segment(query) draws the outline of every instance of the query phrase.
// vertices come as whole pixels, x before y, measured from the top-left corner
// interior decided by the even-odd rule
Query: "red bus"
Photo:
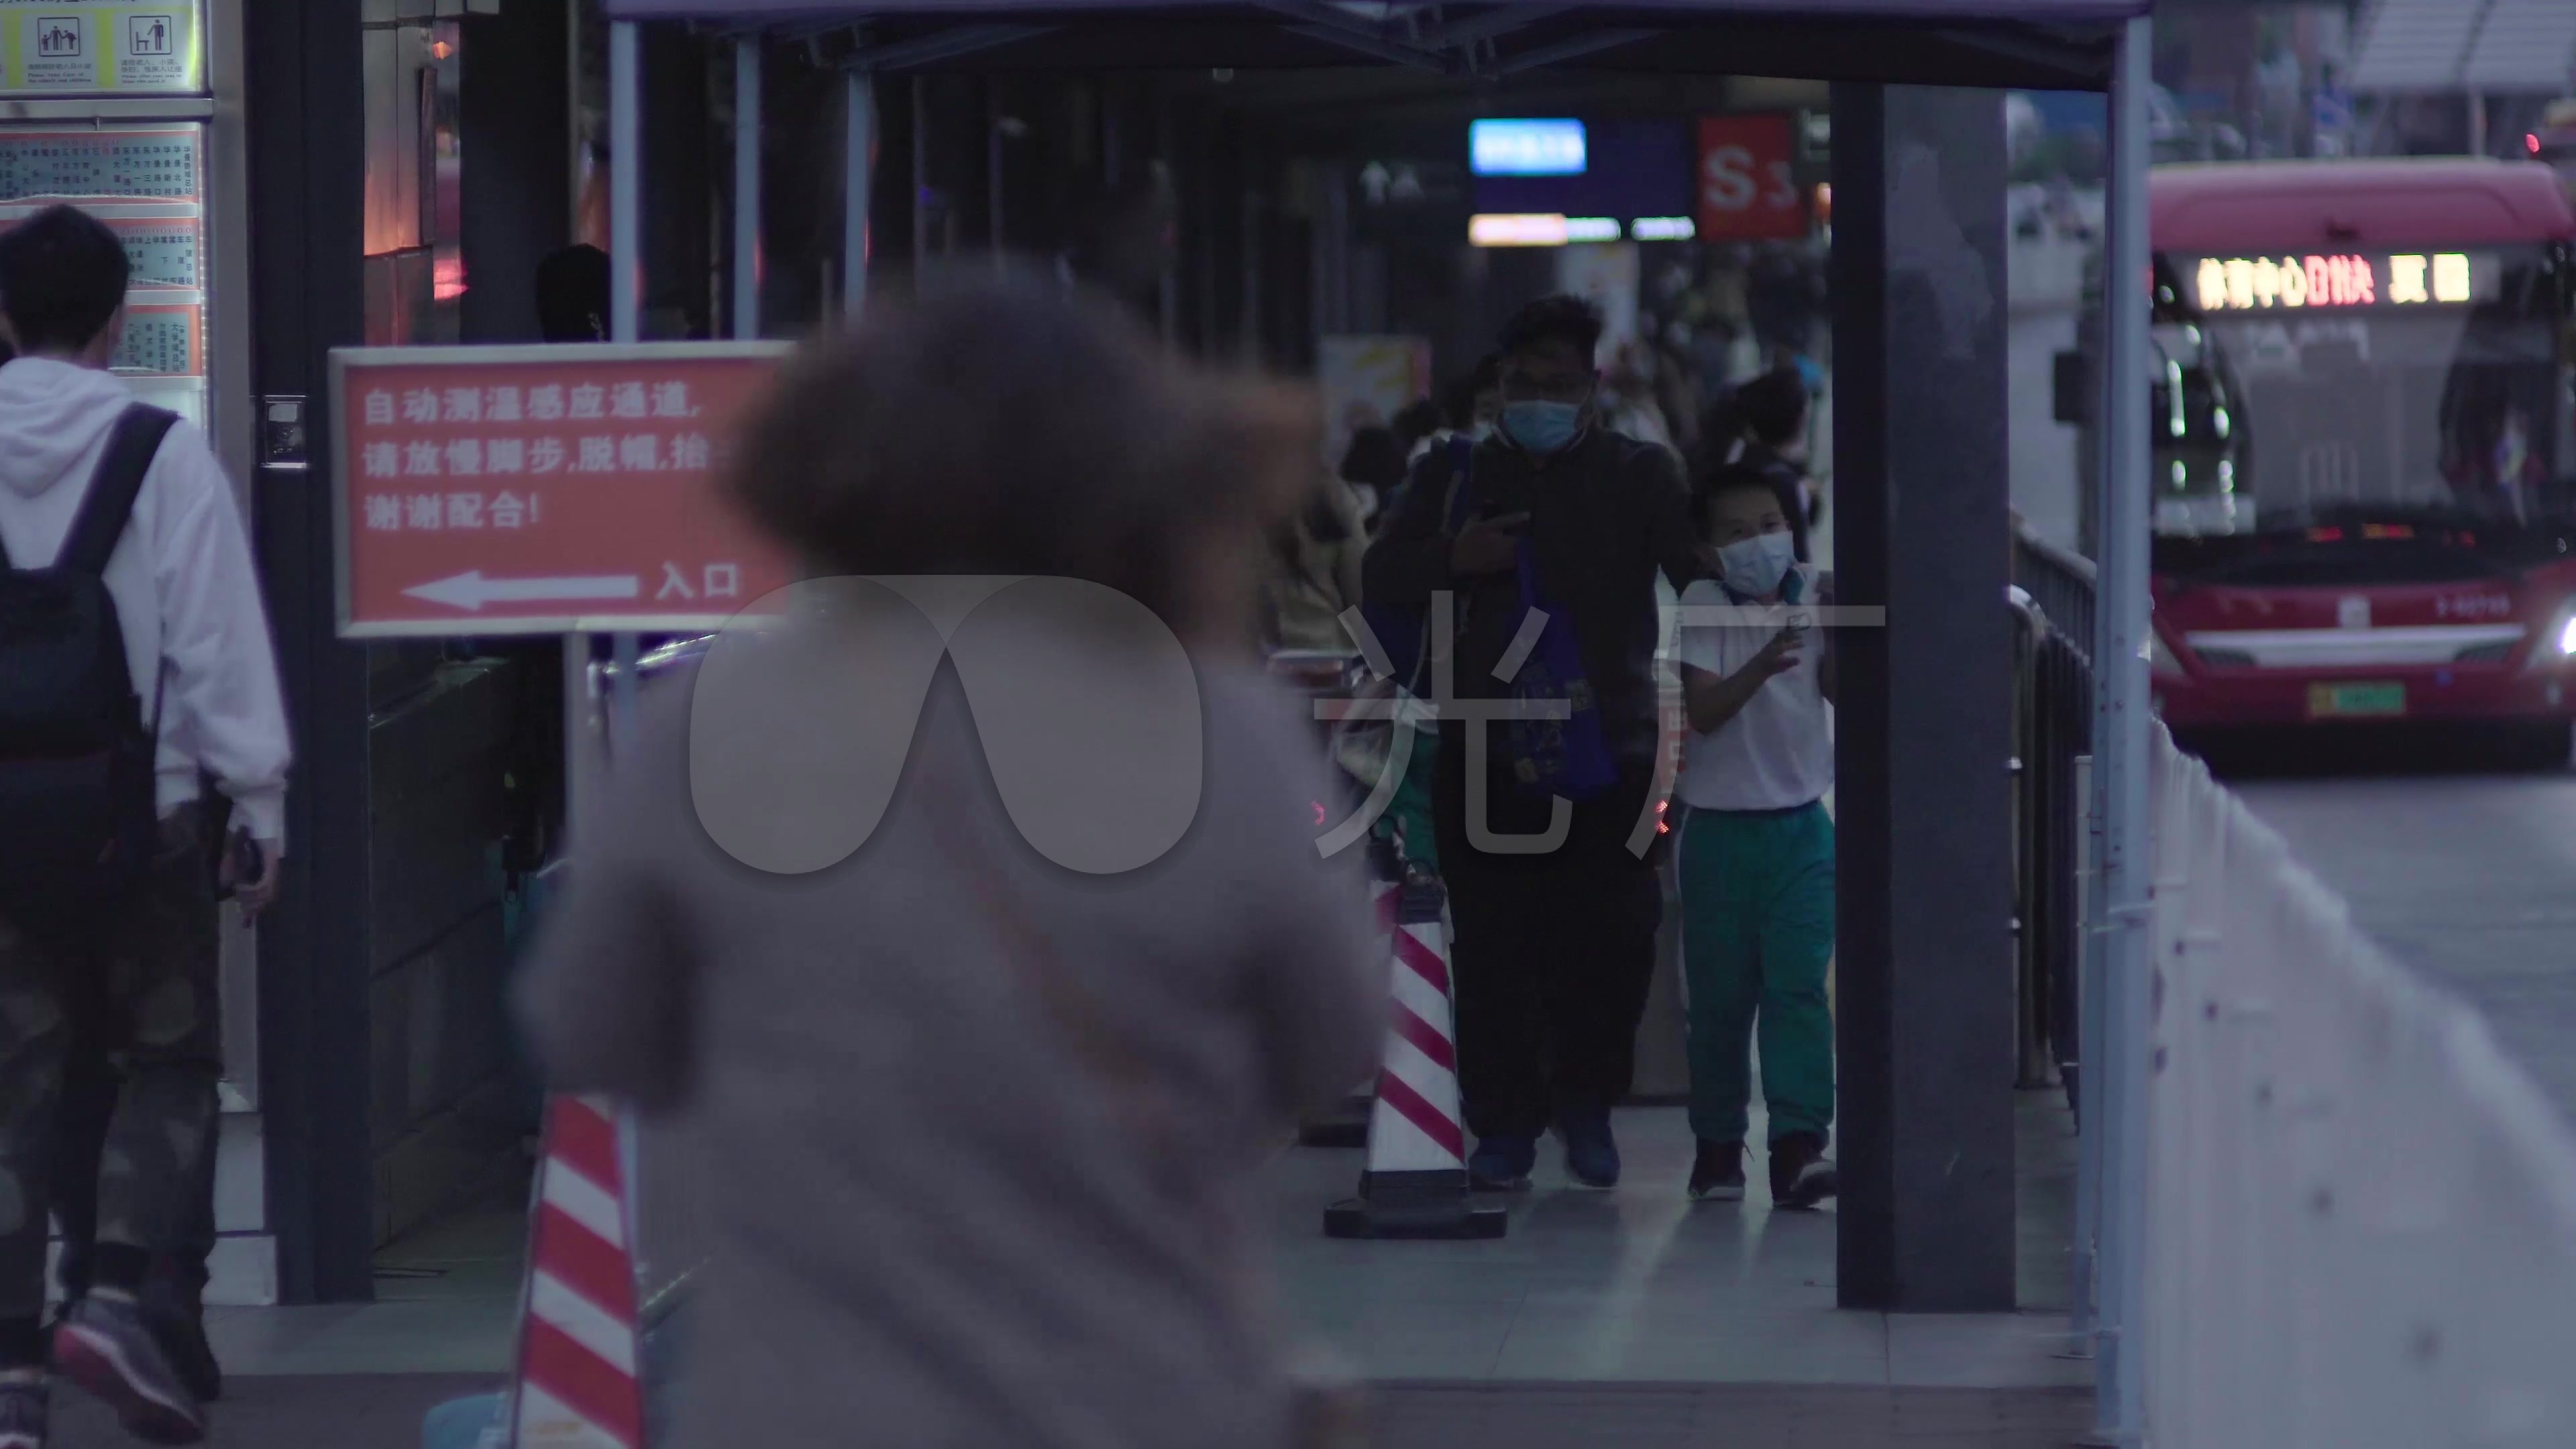
[[[2401,719],[2478,725],[2528,765],[2566,761],[2576,685],[2576,427],[2568,339],[2576,218],[2552,169],[2533,162],[2401,159],[2161,167],[2150,175],[2154,356],[2150,359],[2154,516],[2154,686],[2159,713],[2178,732]],[[2062,393],[2060,416],[2090,411]]]

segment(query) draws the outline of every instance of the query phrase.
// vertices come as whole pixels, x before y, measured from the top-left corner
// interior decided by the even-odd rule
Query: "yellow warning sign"
[[[203,0],[53,0],[0,0],[0,95],[66,97],[204,93],[206,87],[203,41]]]

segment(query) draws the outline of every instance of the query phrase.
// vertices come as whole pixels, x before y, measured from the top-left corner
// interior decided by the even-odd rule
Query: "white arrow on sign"
[[[405,595],[475,613],[489,604],[585,601],[633,599],[640,596],[641,580],[636,575],[510,579],[488,578],[479,569],[404,590]]]

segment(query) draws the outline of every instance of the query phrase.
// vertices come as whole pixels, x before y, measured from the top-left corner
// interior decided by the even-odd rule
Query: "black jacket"
[[[1658,732],[1653,656],[1660,632],[1654,577],[1659,568],[1678,592],[1700,573],[1698,546],[1680,460],[1668,449],[1595,427],[1560,456],[1541,460],[1496,437],[1478,446],[1473,456],[1467,517],[1528,512],[1539,589],[1550,602],[1571,615],[1590,684],[1599,700],[1610,743],[1624,765],[1652,767]],[[1440,590],[1456,587],[1458,640],[1454,687],[1460,698],[1501,698],[1509,685],[1492,677],[1518,622],[1518,582],[1511,572],[1456,582],[1449,571],[1451,536],[1444,527],[1450,465],[1446,449],[1433,450],[1398,499],[1363,561],[1363,591],[1368,602],[1421,608]]]

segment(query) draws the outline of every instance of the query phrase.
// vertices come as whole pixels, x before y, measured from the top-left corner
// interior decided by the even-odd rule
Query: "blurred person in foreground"
[[[1324,771],[1296,705],[1263,678],[1251,644],[1265,528],[1312,487],[1316,408],[1307,394],[1213,381],[1158,353],[1116,312],[1042,281],[974,277],[884,304],[795,362],[745,437],[735,488],[750,515],[803,556],[818,609],[645,698],[633,751],[577,834],[581,860],[520,1000],[559,1090],[610,1092],[639,1104],[700,1183],[717,1240],[673,1446],[973,1445],[1278,1449],[1291,1441],[1295,1405],[1264,1284],[1269,1222],[1252,1174],[1302,1112],[1335,1101],[1374,1066],[1388,988],[1359,878],[1313,848]],[[1177,841],[1133,869],[1061,866],[1162,811]],[[960,575],[1096,585],[1079,607],[1029,607]],[[803,830],[837,842],[815,859],[770,850]],[[1172,709],[1172,640],[1197,699]],[[692,769],[739,788],[693,793]],[[1182,756],[1201,761],[1186,793],[1174,787]],[[909,580],[904,604],[872,579]],[[711,719],[736,728],[711,752]]]

